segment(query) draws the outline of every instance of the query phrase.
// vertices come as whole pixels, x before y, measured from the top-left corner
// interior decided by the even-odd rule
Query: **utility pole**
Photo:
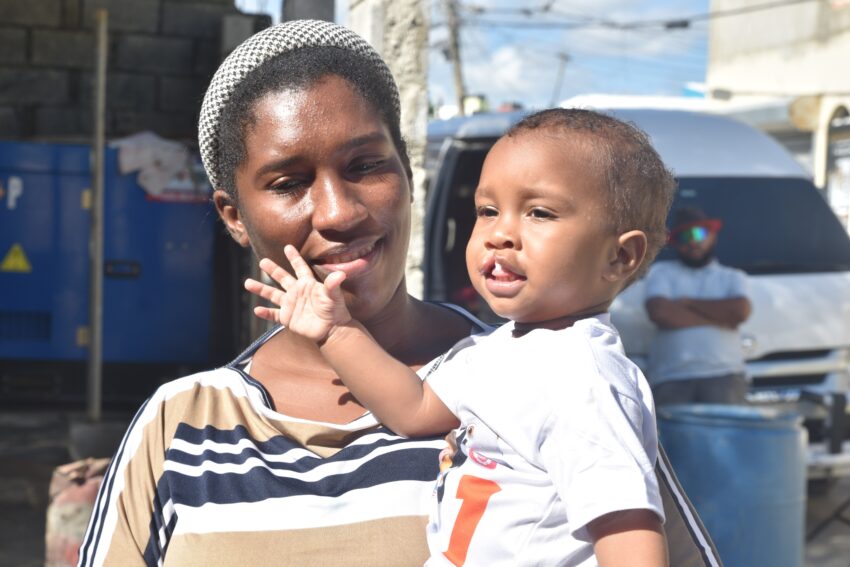
[[[449,57],[453,68],[453,73],[456,99],[458,108],[458,114],[463,117],[464,113],[464,101],[466,93],[463,81],[460,53],[458,12],[457,7],[457,0],[444,0],[444,4],[446,15],[446,20],[449,33],[448,46]]]
[[[570,59],[570,56],[566,53],[560,51],[557,55],[559,61],[559,65],[553,92],[549,107],[554,107],[558,104],[562,87],[564,71],[566,64]]]
[[[102,347],[104,245],[104,159],[108,33],[108,11],[101,9],[96,11],[95,91],[94,102],[94,130],[92,170],[92,216],[90,242],[90,283],[89,330],[89,353],[87,373],[87,418],[93,423],[100,423],[102,415],[102,375],[103,351]]]

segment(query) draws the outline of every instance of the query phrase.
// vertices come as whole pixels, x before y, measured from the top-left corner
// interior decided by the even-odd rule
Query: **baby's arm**
[[[322,283],[316,280],[309,266],[292,246],[286,245],[285,253],[296,275],[294,276],[267,258],[260,261],[260,268],[281,285],[280,290],[249,278],[244,284],[247,290],[276,304],[278,308],[256,307],[255,315],[285,325],[288,329],[317,343],[323,355],[355,397],[376,415],[380,421],[399,434],[406,436],[421,436],[444,432],[456,426],[457,419],[426,384],[409,367],[393,358],[376,342],[362,325],[352,318],[345,304],[341,287],[346,275],[341,272],[333,272]]]
[[[594,542],[594,551],[600,567],[664,567],[668,566],[667,546],[660,519],[652,510],[636,509],[609,513],[594,520],[588,524],[588,530]]]

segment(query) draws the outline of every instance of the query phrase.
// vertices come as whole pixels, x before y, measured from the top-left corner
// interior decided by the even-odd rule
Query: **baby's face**
[[[568,140],[544,131],[527,131],[497,142],[486,158],[475,197],[476,222],[467,247],[467,265],[472,284],[497,314],[521,323],[538,323],[564,317],[590,314],[605,310],[617,290],[606,276],[606,270],[618,257],[618,235],[613,231],[605,213],[606,202],[602,180],[592,159],[593,148],[586,139]]]

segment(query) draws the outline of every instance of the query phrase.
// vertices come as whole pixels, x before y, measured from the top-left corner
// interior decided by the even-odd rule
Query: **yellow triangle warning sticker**
[[[32,267],[22,247],[17,243],[12,245],[0,264],[0,272],[11,272],[28,273],[32,271]]]

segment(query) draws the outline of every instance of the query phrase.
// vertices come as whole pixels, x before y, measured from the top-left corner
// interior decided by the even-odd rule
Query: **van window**
[[[433,300],[448,301],[466,307],[472,312],[489,322],[494,320],[486,315],[487,307],[471,286],[467,273],[465,257],[466,245],[476,219],[474,203],[474,195],[485,157],[493,141],[489,141],[477,149],[469,149],[451,154],[457,160],[450,176],[443,181],[447,183],[429,192],[428,215],[426,222],[426,247],[425,280],[426,298]]]
[[[823,198],[809,181],[797,178],[679,178],[679,186],[672,210],[684,205],[701,207],[709,216],[721,219],[724,224],[718,239],[717,256],[724,264],[739,268],[750,274],[788,274],[850,270],[850,238]],[[662,251],[658,258],[673,259],[673,251],[669,248]]]

